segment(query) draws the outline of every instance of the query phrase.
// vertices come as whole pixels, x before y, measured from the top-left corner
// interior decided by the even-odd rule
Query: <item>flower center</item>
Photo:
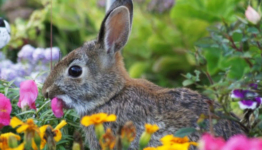
[[[1,112],[7,112],[7,110],[5,109],[1,109]]]

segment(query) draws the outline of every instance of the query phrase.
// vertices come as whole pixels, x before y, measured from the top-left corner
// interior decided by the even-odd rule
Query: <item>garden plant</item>
[[[138,137],[138,130],[134,122],[130,121],[119,127],[117,132],[108,127],[119,119],[116,115],[103,112],[81,117],[72,109],[63,109],[64,103],[57,98],[47,99],[41,92],[47,76],[57,63],[61,61],[62,57],[85,42],[95,38],[99,30],[105,11],[106,0],[93,1],[73,0],[69,1],[49,0],[32,0],[28,1],[5,0],[0,2],[1,8],[0,13],[9,23],[11,27],[11,41],[0,50],[0,150],[27,150],[36,149],[65,150],[69,149],[76,150],[89,149],[89,145],[86,141],[83,126],[93,129],[98,143],[103,150],[120,149],[128,149],[135,140],[139,140],[137,147],[141,150],[184,150],[196,148],[202,150],[245,150],[249,149],[262,150],[262,115],[261,110],[262,94],[261,90],[262,66],[262,0],[234,0],[228,1],[212,0],[134,0],[134,15],[132,32],[128,43],[122,51],[129,75],[134,78],[145,78],[159,85],[167,87],[187,87],[197,91],[208,98],[208,113],[199,115],[197,119],[197,128],[186,126],[179,129],[175,132],[170,132],[158,139],[159,147],[147,147],[152,137],[162,131],[163,126],[147,123],[143,125],[143,132]],[[217,135],[214,127],[223,119],[238,122],[244,132],[225,139]],[[196,141],[192,141],[189,136],[197,132],[202,133],[202,137]],[[27,15],[14,18],[16,10]],[[20,5],[19,9],[14,9],[16,5]]]

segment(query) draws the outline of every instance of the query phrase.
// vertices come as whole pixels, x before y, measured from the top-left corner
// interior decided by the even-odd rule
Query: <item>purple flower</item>
[[[60,57],[60,49],[57,47],[53,47],[52,50],[52,60],[54,61],[58,61]],[[51,61],[51,48],[47,48],[45,51],[44,56],[45,54],[45,58],[47,61]]]
[[[1,61],[0,66],[0,71],[2,67],[2,69],[5,68],[9,68],[13,65],[12,61],[8,60],[3,60],[5,61]]]
[[[20,63],[16,63],[18,64],[14,64],[11,68],[15,71],[16,71],[17,75],[20,76],[25,76],[26,74],[25,67]]]
[[[17,72],[14,70],[10,68],[5,68],[1,69],[0,79],[3,79],[9,81],[14,80],[17,76]]]
[[[251,87],[253,89],[257,89],[258,85],[259,84],[252,83],[248,86]]]
[[[28,44],[26,45],[24,45],[18,54],[18,56],[19,60],[24,59],[28,60],[32,60],[32,56],[35,49],[35,48]]]
[[[35,51],[34,51],[32,56],[34,61],[37,62],[37,61],[45,59],[45,52],[43,48],[36,48]]]
[[[240,101],[238,102],[241,109],[256,109],[261,103],[262,98],[256,93],[248,90],[236,89],[232,91],[231,96],[233,98],[240,99]]]

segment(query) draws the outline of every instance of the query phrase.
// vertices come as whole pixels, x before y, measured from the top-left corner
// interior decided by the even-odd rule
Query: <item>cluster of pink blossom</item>
[[[38,94],[38,89],[37,85],[34,80],[27,80],[22,82],[21,81],[19,92],[19,96],[20,94],[19,100],[17,104],[23,111],[29,109],[27,108],[36,110],[37,108],[35,104]],[[12,110],[12,106],[10,100],[4,94],[0,93],[0,104],[1,102],[0,109],[0,129],[4,126],[5,126],[9,125],[10,121],[10,115]],[[61,118],[63,115],[63,104],[58,99],[54,98],[51,103],[51,106],[54,114],[57,118]]]
[[[204,134],[201,139],[200,141],[199,148],[201,150],[262,150],[262,139],[258,138],[249,138],[244,135],[237,135],[233,136],[227,141],[220,137],[215,137],[210,134]]]

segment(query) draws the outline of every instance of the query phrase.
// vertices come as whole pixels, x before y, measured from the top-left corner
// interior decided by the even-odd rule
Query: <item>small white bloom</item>
[[[259,13],[250,6],[249,5],[246,11],[245,10],[245,15],[248,21],[249,21],[254,24],[256,24],[260,21],[261,17]]]

